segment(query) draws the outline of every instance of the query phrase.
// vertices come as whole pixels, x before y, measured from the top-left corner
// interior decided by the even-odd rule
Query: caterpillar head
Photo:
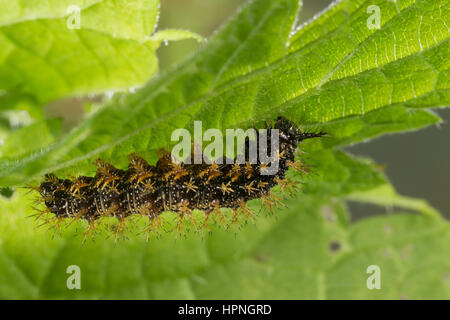
[[[289,142],[293,141],[297,144],[306,139],[325,136],[325,132],[311,133],[303,132],[298,128],[296,124],[289,120],[281,116],[279,116],[276,121],[274,127],[275,129],[279,129],[280,133],[280,140],[284,142]]]

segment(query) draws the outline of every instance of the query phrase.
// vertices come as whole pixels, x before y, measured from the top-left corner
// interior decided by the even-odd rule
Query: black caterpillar
[[[220,213],[220,208],[231,208],[236,212],[241,209],[249,215],[245,205],[250,199],[261,198],[270,205],[274,202],[270,196],[270,189],[276,185],[287,186],[288,182],[285,178],[285,174],[289,167],[293,167],[300,171],[305,170],[300,162],[295,162],[294,157],[298,144],[305,139],[324,136],[324,133],[304,133],[293,123],[280,116],[272,125],[266,125],[267,139],[271,139],[271,129],[279,129],[279,169],[275,175],[261,175],[262,171],[267,165],[258,161],[252,165],[248,160],[248,137],[245,142],[245,164],[227,164],[225,158],[223,164],[213,163],[189,164],[172,162],[171,153],[165,152],[160,155],[156,166],[149,165],[146,161],[135,154],[129,155],[129,166],[127,170],[118,169],[100,159],[95,160],[97,171],[94,177],[82,176],[72,179],[61,179],[49,173],[37,189],[46,208],[45,212],[54,214],[54,219],[70,218],[87,220],[91,224],[103,217],[113,216],[122,221],[127,217],[134,214],[145,215],[152,221],[165,211],[174,211],[181,217],[188,215],[195,209],[204,211],[206,219],[212,213]],[[270,141],[266,144],[270,150]]]

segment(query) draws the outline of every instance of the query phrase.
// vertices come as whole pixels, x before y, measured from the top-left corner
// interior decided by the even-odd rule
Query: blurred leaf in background
[[[124,2],[112,1],[41,1],[29,2],[2,0],[1,7],[7,9],[2,12],[0,24],[0,45],[2,49],[0,68],[0,89],[18,91],[23,94],[32,94],[41,104],[63,96],[99,92],[106,90],[121,89],[142,84],[157,71],[157,59],[154,52],[157,47],[153,42],[146,41],[146,37],[153,33],[158,13],[158,1],[138,0]],[[70,17],[78,13],[80,17],[79,29],[69,27]],[[79,7],[80,13],[68,11],[70,7]]]
[[[194,38],[198,41],[204,40],[200,36],[189,31],[170,29],[155,33],[159,14],[159,0],[105,1],[78,0],[74,1],[38,1],[30,2],[1,0],[0,31],[0,119],[4,119],[0,136],[3,141],[9,139],[1,151],[3,156],[10,154],[8,150],[17,155],[18,150],[12,151],[9,145],[22,151],[35,152],[61,137],[61,131],[51,139],[42,138],[38,144],[35,139],[21,139],[30,143],[20,146],[15,137],[30,135],[41,132],[42,126],[53,126],[43,118],[47,112],[52,117],[61,116],[66,119],[65,127],[72,127],[82,120],[82,106],[87,100],[80,97],[131,88],[142,85],[158,71],[158,60],[155,52],[162,42]],[[8,137],[10,131],[18,130],[34,121],[41,123]],[[16,118],[23,117],[23,112],[31,118],[18,125],[14,124]],[[75,27],[72,23],[76,16],[78,20]],[[46,113],[42,108],[46,105]]]

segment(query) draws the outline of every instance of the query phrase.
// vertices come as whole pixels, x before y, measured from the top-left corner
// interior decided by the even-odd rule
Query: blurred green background
[[[370,157],[385,167],[386,173],[394,185],[401,194],[426,199],[446,217],[450,219],[450,122],[450,109],[434,110],[445,120],[441,125],[427,128],[417,132],[384,136],[372,141],[347,148],[350,153],[357,155]],[[237,8],[243,4],[246,0],[162,0],[159,29],[170,28],[186,28],[209,38],[219,26],[229,18]],[[160,66],[162,70],[182,59],[196,50],[199,45],[194,41],[183,41],[173,43],[159,49]],[[303,0],[303,9],[298,22],[303,23],[328,6],[331,1],[327,0]],[[354,218],[360,218],[371,214],[371,209],[365,206],[355,204],[351,206]]]

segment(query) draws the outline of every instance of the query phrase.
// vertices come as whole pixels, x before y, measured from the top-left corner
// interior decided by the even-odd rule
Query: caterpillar
[[[224,157],[219,161],[208,163],[191,164],[173,161],[170,152],[161,152],[155,167],[150,165],[147,161],[133,153],[128,156],[129,164],[127,171],[119,169],[101,159],[94,160],[97,170],[94,177],[82,176],[62,180],[53,174],[47,174],[37,190],[46,208],[43,212],[52,214],[54,219],[82,219],[89,223],[88,233],[101,218],[111,216],[119,219],[119,226],[131,215],[142,215],[148,217],[152,225],[164,211],[172,211],[178,214],[180,221],[185,217],[192,216],[192,211],[196,209],[205,212],[205,223],[212,214],[221,215],[221,208],[231,208],[237,217],[241,212],[247,218],[252,214],[246,206],[247,201],[261,197],[264,203],[271,207],[278,200],[269,193],[276,184],[285,189],[292,186],[285,176],[287,170],[291,167],[301,172],[305,170],[304,166],[294,159],[298,144],[306,139],[324,136],[324,133],[304,133],[292,122],[283,117],[279,117],[271,124],[266,124],[267,140],[271,139],[271,131],[277,128],[279,145],[279,149],[275,156],[278,161],[278,171],[274,174],[264,174],[263,170],[267,168],[267,163],[258,160],[249,162],[249,137],[245,138],[244,149],[245,160],[242,164]],[[269,140],[265,148],[270,152],[271,146]],[[259,144],[257,149],[264,148]]]

